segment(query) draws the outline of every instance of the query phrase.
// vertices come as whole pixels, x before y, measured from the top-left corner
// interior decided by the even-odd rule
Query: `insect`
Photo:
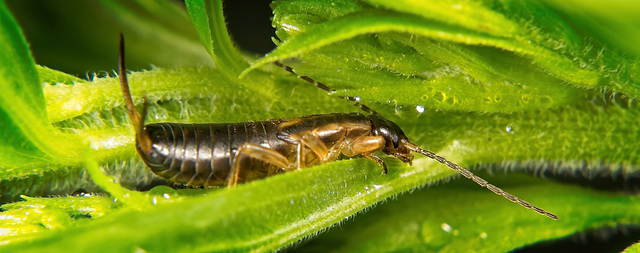
[[[375,154],[379,151],[410,164],[414,158],[413,153],[421,154],[447,166],[480,185],[509,200],[552,219],[559,219],[555,215],[518,198],[491,184],[467,170],[430,151],[420,148],[409,140],[400,127],[364,105],[359,104],[354,97],[341,97],[352,101],[369,115],[358,113],[342,113],[320,114],[288,119],[276,119],[235,123],[189,124],[168,122],[145,124],[146,108],[146,98],[144,103],[143,114],[138,113],[132,100],[125,70],[124,49],[124,40],[121,34],[119,57],[119,76],[127,111],[135,129],[136,150],[147,165],[155,174],[177,183],[208,186],[225,184],[230,187],[245,182],[337,160],[342,155],[351,157],[359,155],[375,162],[382,167],[385,175],[388,170],[384,160]],[[276,62],[275,64],[326,91],[333,91],[329,87],[306,76],[299,76],[291,68]]]

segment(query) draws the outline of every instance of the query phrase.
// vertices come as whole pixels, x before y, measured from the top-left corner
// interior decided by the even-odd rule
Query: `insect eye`
[[[392,141],[394,148],[394,149],[398,149],[399,147],[399,139],[397,135],[393,135],[392,137]]]

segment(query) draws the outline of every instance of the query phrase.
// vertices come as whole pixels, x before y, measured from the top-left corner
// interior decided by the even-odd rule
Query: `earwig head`
[[[386,154],[394,156],[404,162],[409,164],[413,159],[413,155],[409,152],[412,152],[403,144],[409,142],[407,137],[399,126],[393,122],[384,118],[378,114],[372,114],[366,117],[371,121],[372,127],[372,136],[382,136],[385,140],[385,147],[381,150]]]

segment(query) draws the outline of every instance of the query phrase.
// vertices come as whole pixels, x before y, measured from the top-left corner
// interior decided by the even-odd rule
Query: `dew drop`
[[[419,113],[423,113],[425,110],[424,106],[420,105],[418,105],[417,104],[416,109]]]
[[[166,193],[165,192],[162,196],[164,197],[162,198],[169,199],[170,197],[170,195]]]
[[[507,125],[505,129],[507,131],[505,132],[512,133],[513,129],[512,126],[508,125]]]
[[[441,225],[441,229],[446,232],[449,233],[452,231],[452,227],[448,224],[446,223],[442,223]]]

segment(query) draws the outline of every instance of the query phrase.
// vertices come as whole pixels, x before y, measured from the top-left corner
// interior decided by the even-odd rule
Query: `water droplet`
[[[166,193],[165,192],[162,196],[164,197],[162,198],[169,199],[170,197],[170,195]]]
[[[152,199],[152,204],[155,205],[157,204],[157,200],[154,196]]]
[[[508,125],[507,125],[505,129],[507,131],[505,132],[512,133],[513,129],[512,126]]]
[[[442,223],[441,225],[441,229],[446,232],[449,233],[452,231],[452,227],[448,224],[446,223]]]
[[[422,105],[418,105],[417,104],[416,109],[419,113],[423,113],[425,110],[425,109]]]
[[[456,104],[455,103],[455,99],[452,97],[447,97],[446,100],[442,101],[450,105]]]
[[[422,226],[420,233],[423,240],[426,246],[434,251],[438,251],[449,243],[453,237],[450,233],[442,231],[441,227],[438,226],[430,222],[425,222]]]
[[[542,96],[537,100],[542,104],[547,104],[551,103],[552,100],[551,97],[547,96]]]
[[[488,235],[487,234],[486,232],[482,232],[480,235],[481,240],[482,239],[486,239]]]

